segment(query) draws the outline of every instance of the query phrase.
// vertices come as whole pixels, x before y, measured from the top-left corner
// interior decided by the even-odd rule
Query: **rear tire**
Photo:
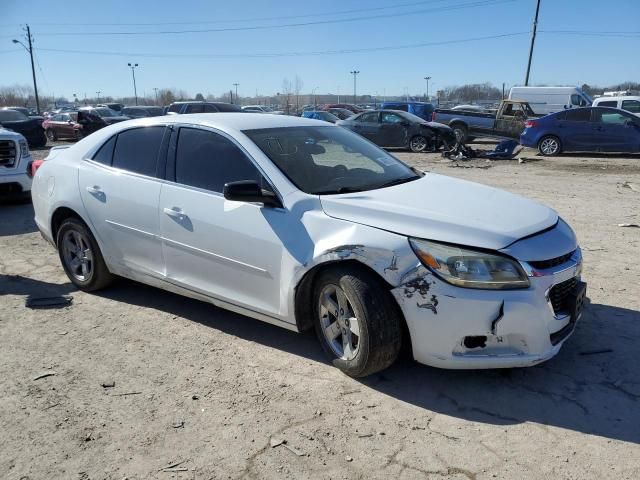
[[[64,220],[56,235],[56,243],[63,268],[73,284],[81,290],[89,292],[98,290],[106,287],[113,281],[114,277],[107,268],[97,243],[94,237],[88,228],[80,219],[72,217]]]
[[[548,135],[541,138],[538,143],[538,150],[541,155],[546,156],[556,156],[562,152],[562,146],[559,138],[551,135]]]
[[[450,127],[452,128],[456,137],[457,142],[462,144],[467,142],[468,140],[468,130],[466,126],[461,124],[454,124],[454,125]]]
[[[333,365],[352,377],[364,377],[389,367],[396,359],[400,351],[402,336],[402,321],[398,307],[385,285],[374,275],[361,269],[339,266],[320,273],[315,283],[313,291],[315,329],[320,342]]]

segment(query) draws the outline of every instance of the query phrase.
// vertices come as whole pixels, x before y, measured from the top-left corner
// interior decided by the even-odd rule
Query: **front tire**
[[[72,217],[65,220],[57,231],[56,243],[63,268],[73,284],[81,290],[89,292],[98,290],[106,287],[113,281],[114,277],[107,268],[95,238],[85,224],[77,218]]]
[[[363,270],[345,267],[335,267],[320,273],[314,285],[314,322],[317,335],[325,352],[335,366],[351,377],[364,377],[388,367],[394,362],[400,352],[402,333],[402,322],[399,309],[385,285],[376,276]]]
[[[49,140],[49,141],[54,142],[58,140],[57,132],[51,128],[50,128],[46,130],[46,135]]]
[[[429,144],[428,140],[424,136],[420,135],[415,135],[417,136],[412,137],[409,143],[409,147],[411,151],[415,153],[419,153],[424,152],[427,148]]]
[[[46,146],[47,142],[47,137],[44,131],[44,129],[39,135],[37,139],[33,142],[32,143],[33,147],[38,148],[40,148]]]
[[[558,137],[549,135],[542,137],[538,143],[538,152],[544,156],[555,156],[561,153],[562,149],[561,143]]]
[[[463,144],[467,142],[469,138],[468,135],[468,130],[466,126],[461,124],[455,124],[450,128],[452,128],[458,143]]]

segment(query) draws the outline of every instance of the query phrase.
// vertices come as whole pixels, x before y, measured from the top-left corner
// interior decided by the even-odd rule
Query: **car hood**
[[[558,215],[554,210],[523,197],[498,189],[429,172],[421,179],[391,187],[356,193],[336,195],[324,195],[320,197],[323,209],[327,215],[408,236],[495,250],[504,248],[520,239],[551,227],[557,223]]]

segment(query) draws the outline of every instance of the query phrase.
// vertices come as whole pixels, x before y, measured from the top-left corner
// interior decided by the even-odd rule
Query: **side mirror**
[[[266,206],[275,207],[281,207],[282,205],[275,193],[269,190],[262,189],[260,185],[256,181],[248,180],[244,180],[242,181],[231,182],[224,185],[223,194],[225,199],[234,201],[262,203]]]

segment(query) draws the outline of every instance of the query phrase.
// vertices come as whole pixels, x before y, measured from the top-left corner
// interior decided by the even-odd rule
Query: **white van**
[[[593,106],[608,107],[612,107],[622,109],[634,114],[640,116],[640,96],[610,96],[604,97],[605,96],[594,99]]]
[[[516,100],[527,101],[536,114],[543,115],[560,111],[570,108],[590,106],[592,103],[592,99],[578,87],[530,87],[512,87],[509,94],[509,100]]]

